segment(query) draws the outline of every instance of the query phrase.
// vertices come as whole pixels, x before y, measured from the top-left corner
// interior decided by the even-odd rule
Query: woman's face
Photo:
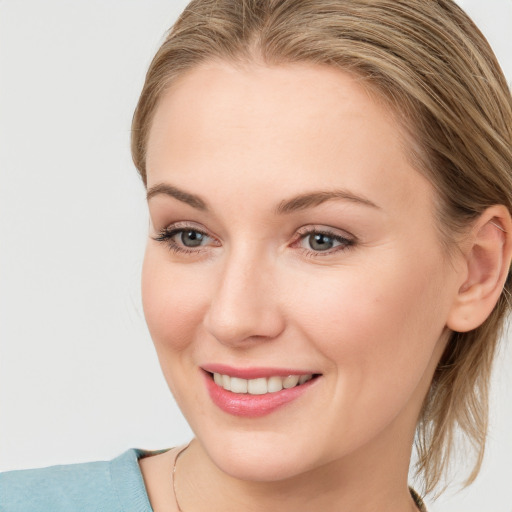
[[[147,158],[150,230],[143,271],[143,301],[146,318],[168,384],[201,444],[217,466],[236,477],[260,480],[283,479],[326,464],[389,455],[401,450],[408,457],[417,416],[447,337],[446,320],[461,281],[461,267],[443,252],[435,222],[433,186],[407,161],[404,139],[392,115],[349,76],[335,69],[304,64],[270,67],[255,64],[236,68],[220,61],[198,67],[179,79],[163,98],[156,113],[149,138]]]

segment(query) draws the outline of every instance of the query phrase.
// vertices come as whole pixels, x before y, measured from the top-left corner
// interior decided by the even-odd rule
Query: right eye
[[[201,232],[196,230],[180,230],[174,235],[173,240],[181,242],[185,246],[191,248],[198,247],[208,240],[208,236]]]
[[[218,245],[217,241],[202,231],[192,227],[171,227],[163,229],[158,236],[154,237],[154,240],[164,243],[174,252],[189,253],[197,252],[208,245]]]

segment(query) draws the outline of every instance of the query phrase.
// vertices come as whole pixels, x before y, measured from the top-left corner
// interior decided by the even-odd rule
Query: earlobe
[[[501,294],[510,269],[512,254],[512,222],[510,214],[506,207],[502,205],[497,205],[489,208],[479,217],[469,235],[468,245],[465,251],[465,279],[460,287],[449,315],[447,325],[451,330],[459,332],[466,332],[476,328],[482,324],[491,313]]]

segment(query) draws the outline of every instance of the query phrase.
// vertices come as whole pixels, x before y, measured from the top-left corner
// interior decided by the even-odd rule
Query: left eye
[[[312,250],[319,251],[325,251],[330,249],[334,247],[336,241],[331,237],[320,233],[315,234],[310,234],[307,238],[307,243]]]
[[[335,234],[318,232],[311,232],[303,235],[300,241],[300,247],[316,252],[325,252],[339,248],[341,249],[349,246],[353,244],[352,240],[343,237]]]
[[[201,246],[205,242],[209,240],[208,236],[196,230],[180,230],[173,235],[174,240],[178,239],[180,243],[184,246],[189,248],[193,248]]]

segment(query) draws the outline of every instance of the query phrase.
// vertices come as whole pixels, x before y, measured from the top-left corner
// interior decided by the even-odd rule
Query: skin
[[[222,62],[210,62],[185,74],[160,101],[149,136],[147,156],[150,227],[142,280],[143,302],[147,322],[168,384],[197,438],[179,460],[177,488],[181,508],[188,512],[196,510],[309,510],[415,511],[406,484],[413,436],[421,405],[449,334],[448,323],[453,316],[461,287],[467,278],[466,256],[461,252],[448,257],[440,241],[434,214],[434,191],[430,183],[407,161],[403,134],[390,112],[369,95],[355,79],[339,70],[306,64],[272,67],[256,64],[236,67]],[[288,367],[322,375],[299,399],[261,418],[241,418],[224,413],[209,399],[200,366],[217,362],[235,367]],[[169,481],[173,461],[167,453],[140,462],[153,506],[157,511],[173,505]],[[204,244],[186,253],[173,251],[169,241],[154,240],[163,230],[174,227],[206,233]],[[337,190],[345,195],[286,213],[275,212],[285,200],[313,192]],[[312,250],[307,232],[327,230],[350,241],[323,252]],[[162,192],[155,188],[164,184],[200,197],[207,209]],[[173,242],[183,248],[179,233]]]

